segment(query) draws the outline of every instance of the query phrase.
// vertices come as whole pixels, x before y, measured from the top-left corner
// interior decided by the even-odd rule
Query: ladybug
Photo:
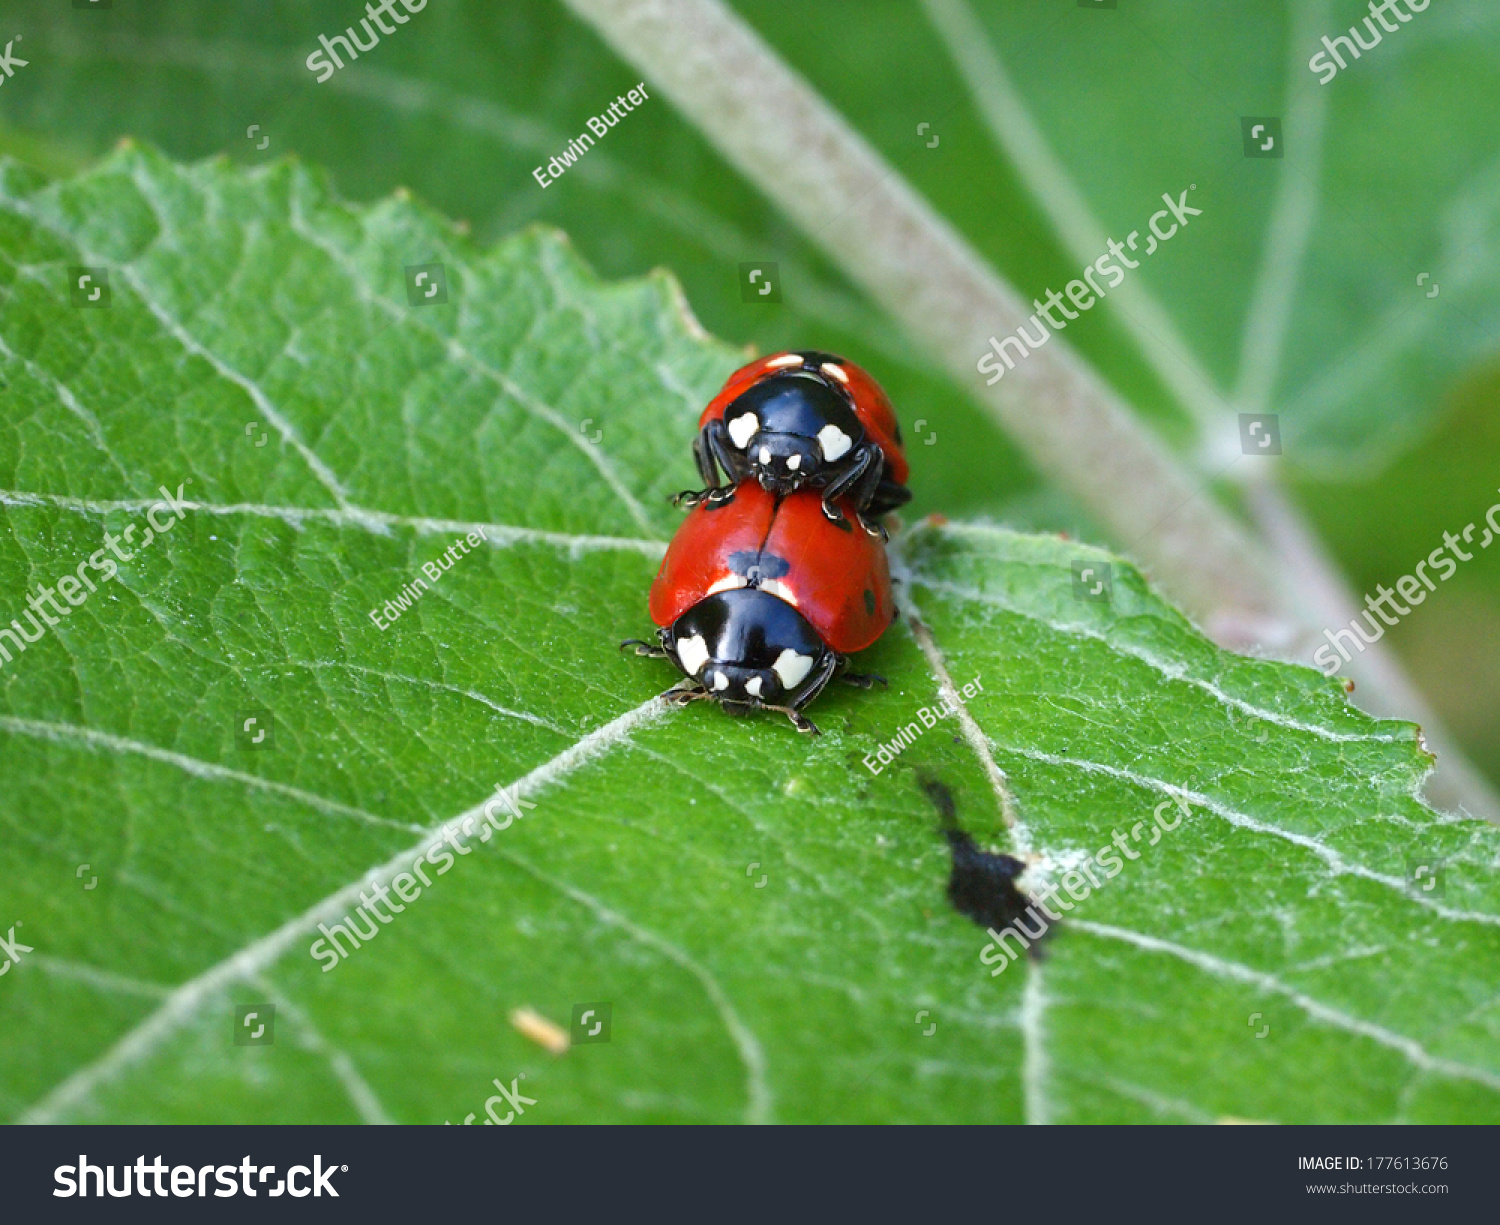
[[[788,494],[805,487],[823,489],[822,512],[834,522],[843,517],[836,501],[848,494],[866,532],[885,537],[877,519],[909,501],[908,466],[894,409],[881,387],[859,366],[826,352],[782,352],[750,363],[733,373],[702,414],[692,452],[706,487],[677,494],[676,503],[728,502],[751,476],[769,493]],[[720,468],[728,479],[728,485],[719,484]]]
[[[786,714],[799,732],[817,734],[818,728],[801,712],[834,677],[865,688],[884,679],[845,672],[847,654],[870,646],[898,615],[883,542],[853,528],[845,514],[835,521],[823,514],[820,494],[809,489],[780,497],[749,481],[727,505],[699,504],[682,524],[667,551],[650,592],[649,613],[659,628],[657,644],[628,640],[640,655],[669,659],[688,679],[662,695],[679,706],[710,698],[734,716],[765,708]]]

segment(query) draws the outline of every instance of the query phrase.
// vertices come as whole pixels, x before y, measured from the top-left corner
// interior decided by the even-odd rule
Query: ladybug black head
[[[825,485],[834,466],[864,441],[865,432],[846,393],[820,374],[797,368],[770,375],[735,399],[723,411],[724,424],[733,445],[746,454],[760,484],[771,493],[786,494],[806,485]]]
[[[804,617],[790,603],[757,588],[736,588],[712,594],[695,605],[662,633],[663,644],[678,667],[732,714],[742,714],[755,707],[790,705],[810,687],[825,680],[830,651]]]

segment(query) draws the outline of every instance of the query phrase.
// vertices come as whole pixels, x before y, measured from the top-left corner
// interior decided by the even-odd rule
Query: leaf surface
[[[30,948],[0,983],[0,1108],[10,1120],[459,1122],[524,1071],[528,1121],[1469,1120],[1498,1118],[1496,829],[1429,811],[1414,795],[1430,764],[1411,725],[1368,720],[1315,672],[1218,651],[1117,557],[977,523],[915,524],[896,541],[905,617],[860,663],[889,677],[889,691],[831,691],[812,710],[825,735],[809,741],[774,717],[735,722],[706,707],[670,712],[652,698],[673,679],[663,664],[620,656],[616,641],[648,631],[644,593],[677,517],[666,498],[693,480],[688,447],[699,408],[742,355],[698,330],[671,277],[601,283],[555,231],[529,230],[484,250],[410,200],[339,204],[316,173],[282,163],[249,174],[219,162],[182,167],[132,148],[78,179],[50,184],[11,164],[0,171],[0,584],[6,617],[25,617],[24,594],[84,567],[100,588],[0,670],[2,921]],[[933,783],[980,846],[1026,856],[1036,889],[1118,835],[1140,856],[1073,908],[1032,959],[992,976],[979,957],[988,937],[945,898],[950,857]],[[325,972],[313,943],[493,797],[499,785],[534,805],[487,841],[474,839],[365,945]],[[610,1004],[610,1038],[550,1056],[508,1020],[525,1006],[567,1028],[577,1009]],[[442,263],[448,302],[411,306],[405,267]],[[275,1011],[273,1046],[239,1045],[235,1008]],[[1076,599],[1073,562],[1113,569],[1109,603]],[[78,266],[109,272],[108,309],[71,304]],[[979,685],[964,713],[925,725],[946,681]],[[192,505],[170,530],[143,541],[162,486]],[[109,582],[86,566],[109,532],[131,556]],[[1154,810],[1181,800],[1189,815],[1149,845]],[[917,733],[877,776],[866,763],[911,724]],[[382,630],[368,614],[414,589],[418,599]],[[1442,866],[1434,891],[1407,882],[1419,863]],[[1002,820],[1002,776],[1018,823]]]

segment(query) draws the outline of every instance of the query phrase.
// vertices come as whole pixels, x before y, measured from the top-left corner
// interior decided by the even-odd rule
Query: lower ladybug
[[[877,519],[911,499],[905,485],[909,471],[894,410],[883,390],[867,372],[850,362],[825,352],[783,352],[752,362],[733,373],[702,414],[693,453],[706,488],[678,494],[677,503],[729,502],[741,484],[753,477],[765,491],[785,495],[802,488],[822,488],[822,512],[835,521],[843,516],[836,503],[847,494],[867,532],[884,536]],[[719,484],[720,468],[728,479],[728,485]]]
[[[734,716],[765,708],[786,714],[799,732],[817,734],[818,728],[801,712],[834,677],[865,688],[884,679],[845,672],[847,654],[869,647],[898,615],[883,542],[853,528],[845,515],[835,522],[824,515],[819,494],[807,490],[781,498],[752,482],[742,487],[732,503],[697,505],[672,540],[650,592],[650,614],[658,627],[658,644],[628,640],[638,654],[670,659],[688,679],[662,695],[679,705],[710,698]]]

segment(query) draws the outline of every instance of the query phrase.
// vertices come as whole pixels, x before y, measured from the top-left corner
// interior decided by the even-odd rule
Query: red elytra
[[[896,607],[884,544],[864,531],[834,524],[823,514],[819,492],[806,489],[778,499],[751,481],[739,486],[732,501],[713,508],[705,504],[693,509],[674,536],[650,590],[649,613],[657,626],[669,626],[707,595],[733,587],[759,586],[794,606],[832,649],[846,655],[870,646],[896,618]]]
[[[782,372],[801,369],[821,371],[833,386],[841,388],[850,399],[854,412],[870,438],[884,453],[887,479],[903,485],[909,480],[909,464],[905,457],[895,410],[885,392],[869,373],[848,360],[826,353],[789,351],[769,355],[742,366],[729,376],[720,392],[710,402],[699,419],[700,430],[711,420],[722,415],[730,403],[763,379]],[[837,374],[824,370],[824,366],[835,367]]]

